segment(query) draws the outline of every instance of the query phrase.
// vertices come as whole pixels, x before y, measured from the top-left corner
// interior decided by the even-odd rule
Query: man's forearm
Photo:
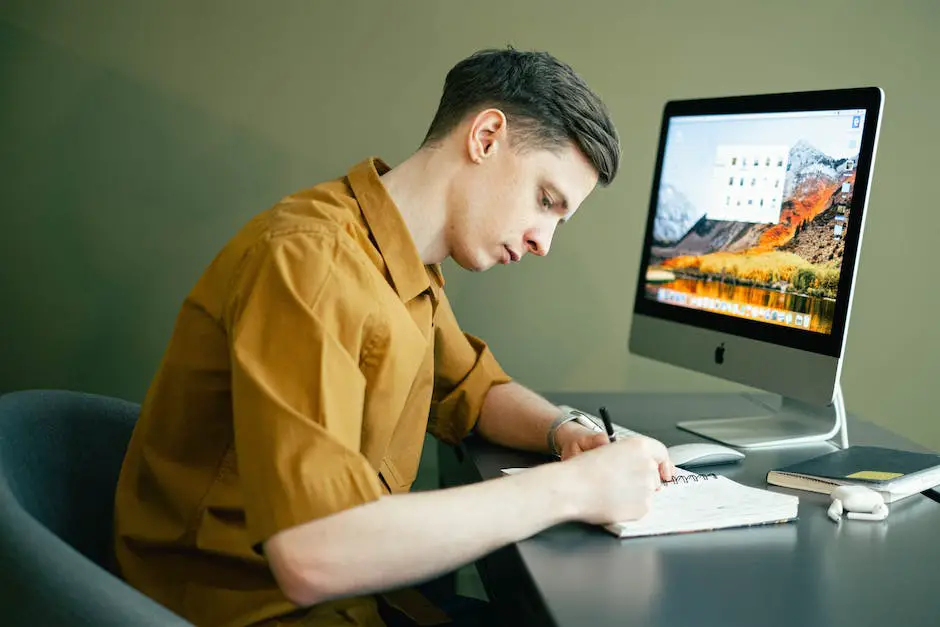
[[[541,396],[517,383],[512,382],[491,387],[486,397],[476,428],[477,433],[491,441],[512,448],[542,452],[548,452],[547,434],[552,422],[559,414],[558,407],[548,401]],[[561,429],[583,429],[574,423],[569,423]]]
[[[397,588],[448,572],[506,544],[526,538],[549,526],[575,518],[580,511],[571,497],[576,491],[567,473],[558,467],[551,465],[505,478],[446,490],[395,495],[281,532],[265,543],[265,550],[282,590],[298,605],[309,605],[335,598]]]

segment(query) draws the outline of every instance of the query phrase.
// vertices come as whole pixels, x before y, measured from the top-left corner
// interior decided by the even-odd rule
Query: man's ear
[[[507,120],[505,115],[500,109],[490,108],[481,111],[472,120],[467,137],[467,150],[470,160],[476,163],[480,163],[485,159],[491,157],[506,144],[507,126]]]

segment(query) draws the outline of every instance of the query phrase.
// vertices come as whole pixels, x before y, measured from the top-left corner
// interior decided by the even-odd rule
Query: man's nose
[[[530,253],[540,256],[545,256],[548,254],[552,241],[554,229],[541,232],[530,232],[526,238],[526,247]]]

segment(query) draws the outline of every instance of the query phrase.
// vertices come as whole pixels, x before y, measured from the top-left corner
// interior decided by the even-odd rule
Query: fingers
[[[633,436],[633,438],[640,442],[644,450],[652,459],[658,475],[661,480],[667,481],[672,479],[675,471],[674,466],[669,458],[667,449],[661,442],[653,438],[646,436]]]
[[[658,491],[661,488],[663,479],[662,479],[660,466],[656,462],[651,462],[649,474],[650,482],[650,492]]]
[[[671,481],[675,472],[675,468],[671,461],[667,461],[659,464],[659,474],[662,481]]]
[[[563,445],[561,458],[564,460],[569,459],[581,453],[589,451],[603,446],[608,443],[607,436],[600,434],[585,436],[564,446]]]
[[[654,495],[661,489],[663,477],[671,478],[672,468],[667,459],[665,448],[660,442],[640,436],[627,437],[615,442],[613,446],[606,446],[606,435],[599,434],[595,437],[583,438],[578,442],[585,449],[590,446],[596,448],[574,462],[573,468],[582,468],[590,486],[603,486],[603,489],[589,491],[589,511],[584,520],[597,521],[632,520],[644,516],[652,507]],[[597,477],[604,477],[603,481],[597,481]]]
[[[581,451],[586,451],[598,448],[606,445],[610,443],[608,437],[603,434],[595,434],[582,439],[579,442]]]
[[[660,465],[670,462],[666,447],[659,441],[653,438],[644,436],[645,443],[647,450],[659,466]]]
[[[675,470],[674,466],[669,458],[667,448],[660,442],[652,438],[647,438],[647,445],[654,460],[658,467],[658,472],[659,476],[662,481],[668,481],[672,480]]]
[[[658,440],[644,436],[630,436],[615,442],[616,446],[611,449],[609,454],[617,456],[626,453],[636,461],[641,463],[643,468],[648,469],[651,490],[657,490],[663,481],[669,481],[673,479],[675,468],[670,460],[665,446]],[[582,438],[578,443],[581,451],[587,451],[604,447],[609,442],[607,436],[603,434],[597,434],[587,438]],[[619,453],[612,450],[616,449]]]
[[[644,447],[653,460],[653,466],[657,480],[657,487],[661,481],[669,481],[673,479],[675,468],[668,456],[668,452],[665,446],[658,440],[646,436],[642,436]]]

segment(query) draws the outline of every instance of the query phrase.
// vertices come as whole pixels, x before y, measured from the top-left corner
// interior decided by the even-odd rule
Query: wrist
[[[533,475],[539,475],[538,480],[541,484],[536,491],[546,497],[546,504],[550,512],[549,516],[552,524],[557,524],[581,519],[584,508],[582,503],[583,497],[583,483],[579,483],[579,478],[582,473],[575,465],[566,462],[545,464],[533,469]]]

